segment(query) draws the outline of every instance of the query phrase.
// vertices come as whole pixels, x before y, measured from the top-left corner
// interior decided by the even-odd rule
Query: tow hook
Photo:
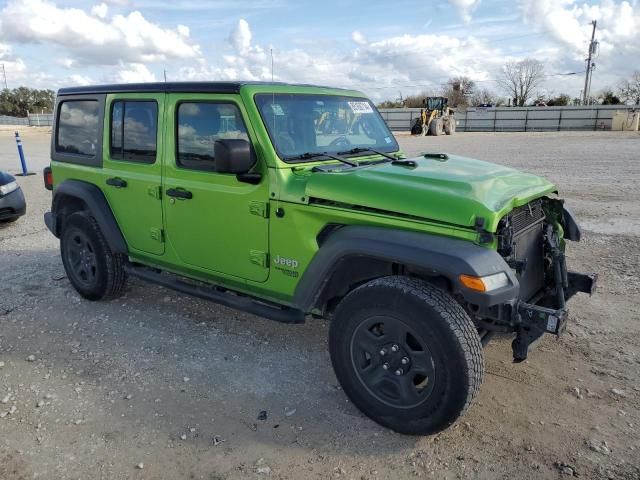
[[[518,310],[518,314],[520,318],[520,323],[515,338],[512,343],[514,363],[519,363],[527,359],[529,347],[541,337],[545,333],[551,333],[559,336],[565,329],[567,317],[567,311],[563,308],[558,310],[525,303],[519,303]]]

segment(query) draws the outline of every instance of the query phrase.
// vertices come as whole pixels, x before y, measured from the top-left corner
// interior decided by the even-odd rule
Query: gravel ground
[[[427,438],[404,437],[375,425],[349,403],[331,371],[326,342],[329,324],[316,320],[300,326],[282,325],[133,280],[125,296],[116,301],[92,303],[81,299],[69,285],[59,257],[57,240],[45,230],[41,216],[50,204],[50,193],[43,189],[41,175],[18,179],[29,201],[28,214],[14,225],[0,227],[0,479],[143,478],[237,479],[241,478],[328,479],[438,478],[521,479],[570,477],[640,479],[640,278],[640,135],[629,133],[589,132],[529,134],[458,134],[452,137],[398,138],[406,152],[450,152],[498,162],[546,176],[555,182],[585,227],[583,242],[570,245],[569,261],[574,270],[600,273],[599,291],[591,298],[581,294],[572,300],[569,329],[559,340],[545,336],[524,364],[512,365],[509,340],[497,340],[486,349],[486,379],[477,401],[463,419],[446,432]],[[39,173],[48,160],[48,131],[23,128],[23,142],[31,167]],[[11,130],[0,130],[0,169],[17,170],[18,162]]]

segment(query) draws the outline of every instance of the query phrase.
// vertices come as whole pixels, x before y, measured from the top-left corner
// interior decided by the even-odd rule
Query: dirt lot
[[[41,216],[51,201],[40,176],[18,179],[30,202],[28,215],[15,224],[0,229],[0,479],[47,478],[201,478],[205,479],[284,478],[404,479],[416,476],[431,478],[528,479],[565,477],[640,479],[640,209],[640,135],[590,132],[534,134],[459,134],[453,137],[399,138],[406,152],[443,151],[491,160],[543,175],[555,181],[585,227],[584,242],[570,245],[569,260],[573,269],[600,273],[599,292],[591,298],[581,294],[570,301],[571,317],[567,333],[561,339],[544,338],[524,364],[512,365],[509,340],[498,340],[486,349],[486,381],[474,406],[455,427],[429,439],[405,437],[376,426],[348,402],[331,371],[326,342],[328,324],[317,320],[298,327],[278,324],[133,280],[124,298],[104,304],[82,301],[65,279],[56,240],[44,227]],[[48,160],[48,133],[23,129],[23,142],[33,170],[39,171]],[[17,170],[18,163],[11,131],[0,131],[0,169]],[[257,420],[261,411],[267,411],[266,420]]]

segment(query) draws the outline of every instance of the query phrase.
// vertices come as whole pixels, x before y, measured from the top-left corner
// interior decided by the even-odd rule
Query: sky
[[[506,62],[534,58],[545,63],[545,81],[539,88],[540,94],[578,96],[584,84],[585,59],[594,18],[598,23],[596,38],[600,42],[592,84],[593,93],[616,84],[640,68],[640,0],[516,0],[508,1],[486,0],[413,1],[299,0],[123,0],[83,1],[9,0],[0,3],[0,63],[4,64],[8,88],[23,86],[56,89],[64,86],[107,83],[163,81],[165,73],[168,81],[209,80],[272,80],[346,87],[363,91],[376,101],[423,92],[437,93],[450,77],[465,75],[476,81],[477,86],[502,94],[495,80]]]

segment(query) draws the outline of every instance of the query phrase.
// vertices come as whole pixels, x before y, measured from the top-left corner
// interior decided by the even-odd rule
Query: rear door
[[[137,93],[135,94],[112,94],[107,96],[105,108],[105,119],[103,149],[103,167],[105,175],[104,192],[131,251],[138,251],[158,255],[164,254],[163,221],[161,198],[161,178],[162,158],[164,154],[162,124],[166,93]]]
[[[206,270],[246,280],[265,281],[268,277],[268,218],[267,203],[269,192],[265,166],[259,158],[255,168],[263,174],[262,181],[256,185],[241,182],[232,174],[223,174],[215,172],[214,144],[216,140],[234,138],[252,141],[253,132],[239,95],[207,94],[169,94],[167,101],[167,155],[163,195],[167,240],[181,261],[201,270]],[[180,197],[175,192],[183,192]]]

